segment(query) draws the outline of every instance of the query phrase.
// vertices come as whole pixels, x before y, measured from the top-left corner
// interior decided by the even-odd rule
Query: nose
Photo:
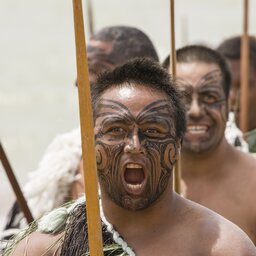
[[[125,153],[142,154],[144,153],[143,147],[141,143],[141,139],[140,136],[138,129],[134,129],[134,130],[131,135],[129,139],[128,139],[124,149]]]
[[[197,98],[193,98],[191,101],[190,106],[189,104],[187,114],[192,117],[199,117],[201,115],[202,107],[203,106],[200,106]]]

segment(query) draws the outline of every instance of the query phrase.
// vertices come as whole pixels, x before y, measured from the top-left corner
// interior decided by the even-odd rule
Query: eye
[[[146,129],[145,129],[143,133],[148,137],[152,138],[161,137],[163,134],[159,129],[155,128],[148,128]]]
[[[145,132],[151,134],[151,133],[154,134],[158,132],[158,130],[154,128],[148,128],[148,130],[147,128]]]
[[[114,128],[110,128],[104,133],[108,134],[113,135],[119,136],[117,135],[122,135],[126,133],[125,129],[124,129],[120,127],[112,127]]]
[[[203,95],[202,101],[207,104],[211,104],[216,102],[218,100],[216,96],[217,95],[205,94],[207,95]]]

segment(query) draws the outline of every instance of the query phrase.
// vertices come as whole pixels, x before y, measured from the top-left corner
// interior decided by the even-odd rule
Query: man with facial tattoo
[[[82,175],[81,160],[82,155],[80,130],[78,128],[63,134],[58,134],[48,147],[37,169],[31,172],[28,180],[23,189],[24,193],[33,216],[36,219],[40,218],[43,214],[50,211],[68,201],[76,198],[84,193],[84,187]],[[153,44],[148,36],[142,31],[134,27],[126,26],[109,26],[101,29],[91,36],[87,48],[88,65],[91,84],[95,83],[97,76],[102,72],[106,70],[110,70],[117,66],[122,64],[128,60],[137,57],[147,57],[158,61],[157,53]],[[0,235],[0,239],[8,239],[28,224],[16,201],[9,214],[4,230]],[[0,252],[1,250],[1,241],[0,243]]]
[[[147,59],[136,59],[101,75],[92,89],[92,101],[94,116],[95,147],[101,196],[103,232],[104,247],[116,245],[116,251],[111,251],[112,255],[165,256],[189,256],[193,255],[230,256],[251,256],[256,255],[256,250],[253,244],[242,230],[224,218],[210,210],[193,202],[183,198],[174,192],[172,186],[172,169],[179,156],[181,143],[185,130],[185,115],[180,96],[176,88],[176,82],[170,79],[168,73],[156,63]],[[62,238],[60,233],[56,235],[44,234],[40,232],[33,233],[30,237],[20,242],[11,255],[21,255],[25,250],[28,255],[40,255],[48,249],[48,255],[88,255],[88,245],[85,220],[84,204],[83,203],[71,212]],[[60,237],[61,242],[49,247]],[[104,255],[111,255],[105,249]]]
[[[227,142],[224,135],[227,120],[228,106],[227,102],[231,80],[230,77],[230,72],[226,62],[218,52],[203,46],[194,45],[182,48],[177,51],[177,77],[179,89],[184,92],[185,100],[187,125],[186,132],[183,141],[181,162],[183,186],[182,194],[187,198],[203,205],[215,211],[234,223],[244,230],[256,245],[256,207],[255,203],[256,183],[256,160],[251,156],[238,150]],[[168,68],[168,59],[164,65]]]

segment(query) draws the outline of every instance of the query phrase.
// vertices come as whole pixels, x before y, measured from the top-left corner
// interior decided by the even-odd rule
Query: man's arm
[[[15,248],[11,254],[13,256],[19,256],[23,255],[30,256],[38,256],[42,255],[49,256],[55,255],[56,252],[59,248],[62,240],[63,234],[63,233],[56,235],[44,234],[39,232],[35,232],[25,238],[17,244]]]

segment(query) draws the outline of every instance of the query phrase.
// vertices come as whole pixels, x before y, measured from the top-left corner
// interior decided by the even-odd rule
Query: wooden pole
[[[174,0],[170,0],[170,32],[171,38],[170,43],[171,41],[170,48],[170,75],[171,73],[174,78],[176,75],[176,56],[175,37],[175,11]],[[179,159],[174,167],[174,190],[178,193],[180,194],[181,192],[181,184],[180,186],[181,180],[181,163],[180,159]]]
[[[94,24],[93,15],[92,4],[92,0],[86,0],[87,6],[88,19],[89,27],[89,31],[90,35],[94,34]]]
[[[81,0],[73,0],[74,22],[75,31],[76,49],[77,71],[77,75],[79,98],[80,119],[81,133],[84,176],[86,200],[87,223],[88,227],[88,234],[90,254],[92,256],[103,256],[102,237],[102,232],[99,209],[98,185],[96,159],[95,150],[93,118],[91,102],[90,87],[88,65],[87,61],[86,46],[84,28],[82,5]]]
[[[176,55],[175,38],[175,11],[174,0],[170,0],[170,37],[171,35],[170,40],[170,74],[173,74],[171,75],[176,76]]]
[[[242,131],[244,133],[248,131],[248,97],[249,87],[248,83],[249,73],[249,47],[248,26],[248,0],[244,0],[244,4],[243,23],[243,32],[241,44],[241,64],[240,75],[241,79],[240,92],[240,128]]]
[[[11,166],[6,155],[3,147],[0,141],[0,158],[3,166],[6,172],[8,178],[15,194],[19,205],[28,223],[30,223],[34,221],[33,217],[22,192],[15,176]]]

